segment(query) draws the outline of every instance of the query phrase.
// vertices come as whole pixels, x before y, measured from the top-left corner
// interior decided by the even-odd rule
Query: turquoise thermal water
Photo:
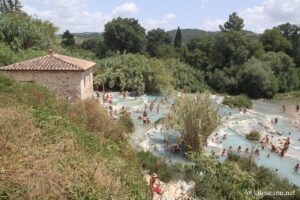
[[[223,122],[208,140],[207,152],[214,151],[217,155],[221,154],[222,149],[227,149],[231,146],[234,152],[240,145],[242,148],[242,152],[246,149],[256,148],[260,150],[260,156],[254,158],[256,163],[270,168],[274,170],[277,169],[280,176],[288,178],[290,182],[300,186],[300,173],[297,174],[293,172],[293,167],[300,162],[300,131],[290,123],[290,119],[280,110],[282,104],[295,106],[299,99],[291,99],[287,100],[254,101],[254,108],[245,113],[240,112],[238,109],[230,108],[220,104],[219,112]],[[167,130],[159,125],[155,130],[154,122],[167,115],[169,111],[169,107],[172,102],[169,98],[170,104],[161,103],[162,96],[152,96],[146,95],[136,98],[130,97],[125,99],[118,93],[113,93],[113,106],[118,110],[124,107],[131,112],[131,116],[135,125],[135,131],[131,138],[131,144],[136,148],[140,150],[148,150],[158,156],[164,157],[167,161],[173,163],[178,162],[191,164],[191,162],[184,159],[181,153],[175,154],[170,151],[170,145],[177,143],[177,139],[180,133],[174,130]],[[255,144],[247,140],[244,135],[252,130],[258,130],[263,136],[268,135],[272,143],[279,147],[283,146],[278,139],[285,139],[290,136],[291,144],[285,157],[282,157],[275,153],[271,153],[267,147],[263,150],[260,144]],[[143,121],[137,118],[143,114],[135,111],[144,109],[144,103],[148,104],[148,115],[151,125],[143,125]],[[150,103],[157,98],[154,108],[154,112],[150,113],[149,108]],[[216,132],[218,135],[217,142],[212,142],[211,139]],[[276,116],[279,120],[277,125],[270,123]],[[158,103],[160,104],[160,113],[156,112]],[[227,140],[222,139],[223,134],[227,134]],[[213,99],[217,101],[219,97]],[[270,154],[269,158],[266,156]],[[240,154],[245,155],[245,153]]]

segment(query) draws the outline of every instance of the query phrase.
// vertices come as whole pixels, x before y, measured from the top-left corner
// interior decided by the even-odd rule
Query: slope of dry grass
[[[45,89],[30,83],[15,83],[0,76],[0,199],[149,199],[146,183],[143,179],[135,154],[127,143],[124,125],[113,122],[95,101],[87,101],[71,106],[55,100],[54,96]]]

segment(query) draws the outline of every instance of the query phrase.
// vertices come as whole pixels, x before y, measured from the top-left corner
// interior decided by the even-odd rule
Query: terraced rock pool
[[[300,115],[293,110],[300,99],[291,99],[264,101],[262,100],[254,101],[254,108],[244,113],[235,108],[231,108],[221,104],[223,98],[219,96],[211,96],[211,99],[216,102],[216,106],[219,106],[219,113],[222,119],[222,123],[212,135],[208,138],[206,151],[209,153],[213,152],[220,156],[223,149],[229,150],[230,146],[234,152],[241,145],[242,155],[246,148],[251,149],[255,147],[260,150],[260,155],[255,157],[256,163],[270,168],[277,171],[280,176],[288,178],[291,183],[300,186],[300,173],[293,173],[293,167],[300,162],[300,131],[297,127],[299,124]],[[162,96],[155,96],[145,95],[137,98],[131,97],[124,98],[118,93],[112,93],[112,102],[113,108],[119,110],[124,106],[127,110],[131,112],[131,116],[134,122],[135,130],[131,137],[131,143],[133,147],[139,150],[151,151],[155,155],[163,157],[170,163],[181,162],[181,163],[192,164],[192,162],[186,160],[182,154],[173,154],[170,150],[170,145],[175,144],[180,132],[173,130],[168,130],[160,126],[154,127],[154,122],[167,115],[170,110],[170,106],[173,102],[169,99],[170,103],[161,103]],[[245,134],[253,130],[258,130],[263,136],[268,135],[271,143],[278,147],[283,146],[284,139],[290,138],[290,145],[286,155],[283,157],[276,153],[272,153],[268,148],[262,149],[261,145],[252,143],[245,138]],[[142,111],[146,103],[148,106],[148,115],[151,125],[144,125],[142,120],[138,120],[138,117],[142,115]],[[157,99],[153,113],[149,112],[149,103]],[[282,114],[281,107],[284,103],[288,110]],[[277,124],[270,122],[275,118],[279,119]],[[157,113],[157,105],[160,104],[160,111]],[[226,133],[228,139],[222,139]],[[219,159],[224,159],[221,155]]]

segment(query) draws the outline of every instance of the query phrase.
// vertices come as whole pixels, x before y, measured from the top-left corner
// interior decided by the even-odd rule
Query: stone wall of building
[[[82,73],[81,74],[81,79],[80,83],[81,91],[81,99],[91,98],[93,95],[93,68],[92,68],[88,70],[87,70]]]
[[[0,74],[17,81],[32,81],[46,87],[50,90],[56,93],[57,97],[61,99],[66,100],[74,101],[79,99],[80,100],[87,98],[92,98],[93,92],[93,82],[92,84],[93,79],[89,80],[86,80],[86,84],[84,87],[84,78],[88,76],[92,76],[92,69],[83,72],[77,71],[0,71]]]

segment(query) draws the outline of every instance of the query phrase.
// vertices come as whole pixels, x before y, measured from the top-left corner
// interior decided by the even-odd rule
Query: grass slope
[[[81,102],[75,105],[70,105],[57,101],[52,93],[40,86],[29,83],[17,83],[4,78],[0,77],[0,176],[0,199],[149,199],[148,190],[135,154],[127,143],[124,124],[113,122],[103,109],[94,101]]]

